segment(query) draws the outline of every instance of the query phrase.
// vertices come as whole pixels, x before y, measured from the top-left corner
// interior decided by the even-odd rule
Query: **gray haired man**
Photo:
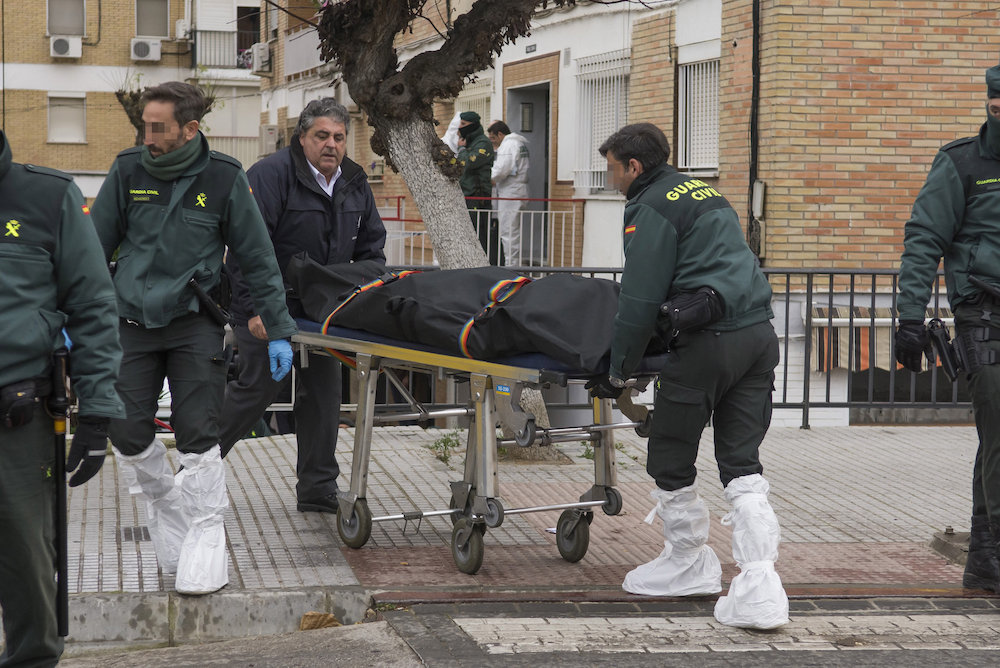
[[[267,226],[282,273],[293,255],[305,251],[310,258],[323,265],[373,259],[383,261],[386,233],[364,170],[346,156],[350,117],[345,107],[329,97],[309,102],[302,111],[289,146],[261,160],[248,170],[250,184]],[[311,355],[306,366],[297,361],[294,412],[297,447],[297,510],[336,513],[339,469],[335,456],[342,389],[340,362],[326,356]],[[290,380],[278,382],[271,379],[266,351],[267,333],[244,285],[238,265],[228,262],[233,279],[232,311],[236,324],[234,331],[239,351],[237,377],[227,385],[221,428],[223,456],[249,431]],[[293,296],[286,297],[292,317],[305,317],[300,302]]]

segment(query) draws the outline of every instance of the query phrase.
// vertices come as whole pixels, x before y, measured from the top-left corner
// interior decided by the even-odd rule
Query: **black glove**
[[[95,417],[80,417],[70,448],[66,464],[67,474],[79,468],[69,481],[69,486],[74,487],[85,483],[99,471],[104,461],[107,448],[109,418]]]
[[[585,387],[589,392],[592,397],[603,399],[608,398],[617,400],[624,390],[624,384],[620,387],[615,386],[608,375],[596,376],[586,383]]]
[[[904,368],[916,372],[921,372],[923,359],[925,355],[930,358],[932,354],[931,342],[927,329],[922,320],[908,320],[900,322],[895,335],[895,358]]]

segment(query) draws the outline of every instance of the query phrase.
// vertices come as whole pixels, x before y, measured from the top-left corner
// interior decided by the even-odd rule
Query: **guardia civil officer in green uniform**
[[[110,438],[125,472],[134,476],[147,502],[149,528],[160,566],[168,573],[176,571],[175,590],[197,595],[217,590],[228,582],[224,513],[228,503],[219,443],[219,420],[227,373],[223,350],[224,328],[191,284],[192,279],[207,294],[218,289],[225,247],[238,259],[256,307],[267,330],[272,375],[277,381],[289,371],[293,355],[287,338],[297,330],[286,309],[283,285],[267,231],[239,162],[212,150],[198,127],[207,103],[199,88],[186,83],[170,82],[146,90],[142,97],[145,144],[119,153],[94,203],[92,215],[108,261],[118,250],[114,279],[120,316],[120,333],[124,354],[118,388],[126,407],[127,419],[111,423]],[[171,420],[183,473],[176,482],[163,445],[154,435],[154,416],[165,376],[171,391]]]
[[[720,599],[715,614],[720,621],[738,626],[771,628],[787,622],[787,597],[773,568],[778,538],[778,522],[768,502],[758,451],[770,422],[772,381],[779,356],[777,337],[771,324],[770,287],[744,238],[736,212],[719,192],[703,181],[682,174],[666,163],[671,150],[664,134],[653,124],[639,122],[616,131],[598,150],[606,157],[611,181],[627,198],[624,217],[625,262],[611,354],[610,376],[593,379],[587,386],[595,397],[618,398],[626,381],[636,370],[656,327],[661,304],[670,301],[678,310],[670,324],[672,339],[665,364],[658,377],[648,450],[647,470],[657,485],[652,493],[668,545],[658,558],[629,572],[622,586],[629,592],[665,596],[717,593],[721,588],[721,570],[717,556],[708,545],[709,511],[697,493],[695,464],[701,433],[711,417],[714,428],[715,453],[726,497],[733,505],[734,550],[740,563],[752,564],[753,576],[744,571],[733,582],[728,596]]]
[[[492,200],[474,198],[490,198],[492,194],[491,172],[495,156],[494,147],[484,131],[479,114],[473,111],[461,112],[458,131],[460,136],[458,143],[459,147],[457,159],[463,170],[459,181],[473,225],[477,232],[482,248],[487,254],[492,265],[504,265],[504,258],[499,236],[499,225],[491,220]]]
[[[939,262],[943,259],[949,303],[954,315],[957,334],[956,346],[963,348],[976,425],[980,440],[973,471],[972,510],[969,552],[963,578],[963,586],[1000,592],[998,552],[1000,548],[1000,404],[996,403],[1000,392],[1000,255],[1000,65],[986,70],[987,98],[986,119],[977,136],[960,139],[939,149],[905,226],[897,305],[900,323],[895,338],[896,359],[906,368],[919,373],[925,352],[930,347],[924,320]]]
[[[55,453],[53,420],[43,408],[51,389],[52,353],[64,344],[63,327],[74,342],[70,352],[70,377],[79,405],[79,420],[66,468],[75,471],[69,485],[78,486],[98,472],[106,456],[108,419],[124,417],[124,408],[113,386],[121,359],[114,294],[101,249],[81,193],[68,175],[49,169],[15,163],[5,135],[0,131],[0,348],[0,605],[3,611],[5,646],[0,666],[54,666],[64,649],[57,627],[54,526],[55,481],[52,475]]]

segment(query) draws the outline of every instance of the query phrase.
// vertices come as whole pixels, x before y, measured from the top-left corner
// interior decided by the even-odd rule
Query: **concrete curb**
[[[223,591],[205,596],[194,597],[171,593],[82,594],[70,596],[70,635],[67,639],[67,648],[75,652],[98,648],[170,646],[285,633],[299,630],[300,620],[305,613],[314,611],[332,614],[346,626],[365,620],[373,600],[372,594],[359,586],[322,588],[311,587],[275,590]]]

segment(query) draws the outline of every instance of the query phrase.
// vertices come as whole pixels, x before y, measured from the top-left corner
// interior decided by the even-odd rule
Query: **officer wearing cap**
[[[994,398],[1000,394],[1000,293],[1000,65],[986,69],[987,99],[986,120],[977,135],[952,142],[939,149],[905,226],[897,305],[900,323],[895,336],[895,355],[898,362],[911,371],[921,372],[924,355],[930,352],[928,332],[923,322],[939,263],[943,257],[949,303],[955,316],[956,344],[962,348],[980,443],[973,468],[972,511],[969,551],[962,586],[1000,592],[1000,569],[997,564],[1000,547],[1000,407]]]
[[[67,462],[72,487],[86,482],[100,470],[106,454],[108,419],[124,417],[124,407],[114,388],[121,357],[114,292],[99,243],[81,193],[68,175],[49,169],[15,163],[4,133],[0,130],[0,314],[0,472],[0,601],[6,642],[0,665],[56,665],[64,647],[57,627],[54,528],[55,479],[52,474],[55,458],[53,419],[46,413],[44,403],[52,388],[52,352],[64,344],[64,326],[73,342],[68,370],[79,405],[79,420]]]
[[[491,199],[473,199],[476,198],[490,198],[492,194],[491,172],[494,160],[494,149],[482,126],[479,114],[473,111],[465,111],[460,114],[458,143],[459,147],[457,158],[463,170],[459,183],[465,197],[471,220],[477,231],[480,242],[492,265],[504,264],[503,256],[499,241],[499,226],[491,221],[490,211],[492,207]]]

